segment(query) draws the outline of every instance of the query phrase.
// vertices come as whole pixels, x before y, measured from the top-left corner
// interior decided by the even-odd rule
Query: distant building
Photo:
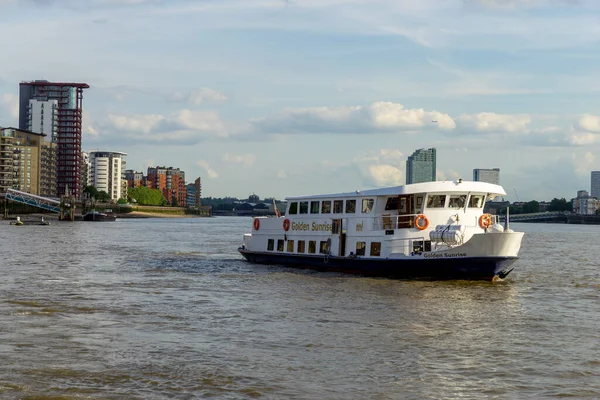
[[[127,187],[132,188],[143,186],[145,186],[145,180],[142,172],[138,172],[134,170],[128,169],[129,170],[125,170],[124,174],[126,183],[127,183]]]
[[[56,175],[57,155],[57,142],[50,142],[45,140],[42,145],[41,149],[40,172],[40,196],[54,198],[57,194],[57,179]]]
[[[596,197],[594,198],[600,199],[600,171],[592,171],[591,174],[591,188],[590,193],[591,197]]]
[[[473,169],[473,181],[477,181],[490,183],[498,185],[500,184],[500,168],[494,168],[492,169]]]
[[[587,194],[589,193],[585,190],[579,190],[577,193],[577,197],[571,200],[573,213],[580,215],[595,215],[597,210],[600,208],[600,200]]]
[[[406,184],[435,181],[436,179],[436,148],[431,148],[429,149],[421,149],[417,150],[410,156],[408,158],[406,162]]]
[[[91,184],[91,165],[89,155],[87,152],[82,152],[82,172],[81,170],[82,177],[82,181],[83,187],[90,186]]]
[[[128,154],[121,152],[99,151],[90,151],[89,156],[91,169],[90,178],[90,184],[95,187],[98,191],[105,191],[109,196],[111,200],[117,200],[128,195],[123,192],[122,181],[122,167],[124,162],[123,158]]]
[[[187,192],[185,182],[185,172],[180,170],[179,168],[168,167],[149,167],[147,171],[147,184],[148,188],[152,188],[160,190],[164,196],[171,205],[179,205],[184,206],[186,203]]]
[[[248,201],[250,203],[259,203],[260,201],[260,197],[258,195],[254,194],[253,194],[249,196]]]
[[[63,195],[67,190],[79,199],[83,188],[81,166],[82,120],[83,108],[82,110],[83,89],[88,89],[89,85],[82,83],[49,82],[44,80],[33,81],[20,83],[19,114],[19,129],[24,130],[40,126],[46,127],[49,120],[52,119],[52,124],[56,124],[56,130],[43,133],[55,136],[57,145],[56,174],[57,183],[55,196]],[[53,101],[56,101],[58,118],[54,120],[54,112]],[[42,117],[42,104],[44,114]],[[49,112],[52,116],[47,115]]]

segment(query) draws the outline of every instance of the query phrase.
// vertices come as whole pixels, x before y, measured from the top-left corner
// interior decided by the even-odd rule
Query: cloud
[[[224,123],[216,111],[193,110],[183,109],[167,115],[157,114],[139,114],[129,115],[109,114],[105,120],[91,127],[93,131],[101,132],[98,137],[115,135],[115,139],[141,140],[146,144],[170,142],[181,143],[196,143],[209,137],[227,137],[228,133]]]
[[[587,114],[583,114],[573,124],[568,134],[568,142],[573,145],[580,146],[586,146],[593,145],[600,142],[600,117]]]
[[[575,168],[576,173],[583,175],[589,175],[593,167],[594,167],[596,158],[594,154],[588,151],[583,154],[584,155],[573,153],[572,156],[573,164]]]
[[[18,96],[11,94],[4,94],[0,100],[0,107],[7,110],[9,114],[14,120],[18,121],[19,115],[19,101]]]
[[[387,102],[376,102],[366,106],[319,107],[288,109],[273,117],[255,119],[250,122],[261,132],[286,134],[301,133],[366,133],[389,132],[410,132],[427,128],[434,129],[450,130],[455,128],[455,122],[449,115],[434,111],[426,111],[422,109],[405,109],[402,104]]]
[[[499,114],[491,112],[484,112],[476,114],[464,114],[459,116],[457,120],[459,126],[462,131],[470,130],[478,132],[491,133],[511,133],[526,132],[532,120],[531,116],[527,114]]]
[[[223,157],[223,161],[230,163],[241,164],[248,166],[249,166],[253,165],[256,159],[256,155],[252,154],[233,155],[229,154],[224,154]]]
[[[583,114],[575,124],[575,128],[580,131],[592,132],[596,133],[600,133],[600,117],[587,114]]]
[[[405,181],[405,173],[398,168],[390,165],[369,165],[368,168],[368,172],[372,181],[375,186],[394,186],[403,184]]]
[[[218,174],[209,164],[209,163],[203,160],[199,160],[196,162],[196,166],[197,165],[205,170],[208,175],[209,180],[210,179],[214,179],[218,178]]]
[[[189,104],[197,106],[201,104],[206,101],[222,102],[227,100],[227,96],[213,89],[204,87],[197,90],[194,90],[186,93],[182,93],[178,92],[171,95],[171,100],[175,102],[188,102]]]

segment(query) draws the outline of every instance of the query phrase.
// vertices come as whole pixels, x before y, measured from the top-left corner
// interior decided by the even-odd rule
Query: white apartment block
[[[123,193],[122,178],[122,173],[124,161],[123,158],[128,154],[121,152],[95,151],[89,151],[89,157],[90,169],[89,178],[90,176],[89,184],[95,187],[99,191],[104,191],[108,193],[111,200],[117,200],[127,195]]]
[[[58,100],[29,100],[28,121],[27,129],[32,132],[46,134],[52,142],[57,142],[58,128]]]

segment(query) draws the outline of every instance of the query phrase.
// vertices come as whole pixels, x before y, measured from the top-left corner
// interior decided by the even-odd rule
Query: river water
[[[587,399],[600,398],[600,257],[598,251],[599,226],[544,224],[512,224],[511,228],[527,232],[515,270],[504,282],[426,282],[377,279],[248,264],[235,252],[243,233],[250,230],[252,219],[237,217],[183,219],[132,219],[103,223],[54,223],[49,226],[11,226],[5,221],[0,227],[0,399],[189,399],[202,398],[333,399],[512,399],[565,397]]]

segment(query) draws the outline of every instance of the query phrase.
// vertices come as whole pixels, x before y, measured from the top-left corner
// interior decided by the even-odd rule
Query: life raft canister
[[[259,230],[260,226],[260,220],[257,218],[255,218],[253,224],[254,229],[257,231]]]
[[[285,218],[287,219],[284,219],[283,224],[283,229],[286,231],[288,231],[290,227],[290,223],[289,219]]]
[[[491,225],[492,221],[491,216],[488,214],[482,214],[479,219],[479,224],[481,228],[486,229]]]
[[[425,215],[421,214],[420,214],[415,217],[415,218],[414,222],[415,226],[418,230],[423,230],[429,227],[429,221],[428,219]]]

